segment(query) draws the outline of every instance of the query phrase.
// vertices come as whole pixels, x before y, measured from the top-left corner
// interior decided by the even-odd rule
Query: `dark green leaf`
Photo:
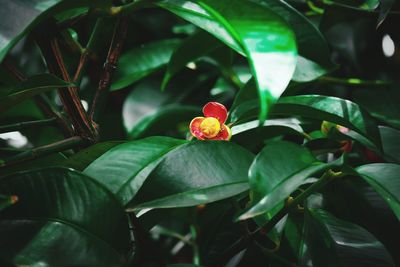
[[[51,90],[63,87],[71,86],[72,84],[64,81],[50,74],[40,74],[31,77],[24,81],[16,85],[5,88],[0,88],[0,113],[20,102],[38,94]]]
[[[95,160],[108,151],[118,145],[122,144],[122,141],[110,141],[98,143],[81,150],[70,157],[61,162],[64,166],[77,170],[82,171]]]
[[[68,1],[54,0],[44,2],[35,0],[16,0],[12,1],[2,0],[0,2],[1,7],[0,11],[0,15],[2,19],[2,23],[0,25],[0,63],[12,47],[36,26],[42,21],[61,11],[81,7],[101,7],[111,6],[111,0],[72,0]]]
[[[188,73],[185,73],[185,78],[178,81],[172,81],[169,85],[167,90],[161,91],[159,82],[146,80],[138,84],[125,100],[122,113],[125,129],[131,138],[138,138],[147,134],[157,135],[171,129],[175,128],[177,123],[185,121],[189,124],[190,120],[197,115],[201,114],[201,107],[196,107],[184,105],[178,105],[192,92],[202,86],[205,82],[200,79],[197,79]]]
[[[0,193],[5,194],[13,194],[18,195],[19,199],[18,203],[0,213],[0,257],[11,260],[18,265],[30,265],[39,262],[53,266],[61,262],[65,265],[96,266],[118,266],[129,248],[129,228],[123,209],[111,193],[90,178],[78,172],[60,168],[49,168],[40,170],[21,173],[0,179]]]
[[[177,147],[185,143],[185,141],[166,137],[152,137],[144,139],[130,142],[119,145],[113,148],[101,156],[89,165],[83,172],[92,177],[104,185],[117,196],[121,203],[125,205],[133,198],[146,179],[148,175],[157,165],[164,156]]]
[[[128,206],[133,209],[152,208],[165,208],[193,206],[231,197],[248,189],[247,172],[253,157],[251,153],[239,146],[229,142],[219,141],[193,141],[174,150],[167,155],[153,171],[145,182],[134,199]]]
[[[270,119],[265,121],[263,125],[260,128],[258,121],[254,120],[246,123],[236,125],[232,127],[232,141],[241,145],[253,152],[259,151],[264,145],[264,141],[270,138],[275,137],[281,135],[295,135],[303,137],[303,130],[298,119]]]
[[[368,139],[379,148],[381,147],[380,142],[380,137],[378,129],[368,113],[362,108],[350,101],[335,97],[315,95],[302,95],[298,96],[290,96],[281,98],[278,103],[271,112],[273,115],[295,115],[315,119],[329,121],[346,127],[355,131]]]
[[[400,177],[399,179],[400,171],[400,165],[396,164],[388,163],[375,163],[361,166],[356,169],[357,173],[377,191],[381,196],[388,204],[396,215],[399,220],[400,218]]]
[[[198,4],[192,1],[188,1],[170,0],[171,1],[162,1],[160,5],[165,8],[209,32],[222,41],[240,53],[247,56],[254,75],[258,88],[260,109],[259,120],[263,122],[266,118],[270,105],[275,102],[285,89],[291,78],[295,69],[297,52],[294,35],[283,19],[267,8],[258,4],[236,0],[211,1],[211,0],[200,1]]]
[[[384,155],[387,160],[389,161],[393,161],[399,163],[400,163],[400,131],[389,127],[383,126],[379,126]]]
[[[275,141],[267,144],[263,150],[257,155],[251,166],[249,173],[249,181],[251,190],[252,202],[251,206],[243,213],[239,216],[238,220],[243,220],[267,213],[267,215],[270,219],[284,204],[284,200],[301,185],[313,182],[317,179],[311,177],[312,175],[329,168],[332,164],[325,164],[316,160],[316,159],[307,149],[293,143],[282,141]]]
[[[170,60],[167,66],[167,68],[162,84],[162,89],[164,89],[172,77],[182,69],[189,63],[205,55],[214,50],[218,47],[222,45],[220,41],[216,39],[211,35],[204,31],[199,31],[188,38],[179,45],[172,55]]]
[[[338,219],[327,212],[319,209],[311,209],[306,212],[305,220],[306,226],[306,241],[315,267],[316,266],[395,266],[391,257],[384,246],[371,234],[363,228],[355,224]]]
[[[278,0],[253,0],[260,3],[261,3],[282,17],[292,28],[296,36],[298,46],[299,54],[307,60],[313,61],[324,67],[333,67],[330,58],[330,50],[328,44],[322,34],[314,24],[308,18],[284,1]]]
[[[148,43],[132,49],[126,52],[120,57],[117,70],[111,86],[111,91],[122,89],[151,74],[160,69],[168,63],[173,52],[180,42],[180,39],[167,39],[164,40]]]

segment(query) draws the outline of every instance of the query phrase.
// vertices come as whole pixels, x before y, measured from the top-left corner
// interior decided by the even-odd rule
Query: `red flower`
[[[197,117],[192,120],[189,127],[191,134],[195,137],[200,140],[224,140],[228,141],[231,137],[231,129],[224,124],[227,118],[227,111],[224,105],[217,102],[208,102],[203,108],[203,113],[205,117]]]

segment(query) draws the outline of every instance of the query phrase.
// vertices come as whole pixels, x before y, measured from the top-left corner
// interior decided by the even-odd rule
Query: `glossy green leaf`
[[[155,168],[162,158],[172,150],[185,143],[185,141],[166,137],[152,137],[144,139],[130,142],[119,145],[113,148],[101,156],[89,165],[83,172],[96,180],[105,185],[110,191],[114,193],[122,204],[128,203],[136,194],[151,171]]]
[[[309,249],[314,266],[395,266],[391,257],[382,243],[376,239],[373,235],[363,228],[355,224],[338,219],[324,210],[316,209],[311,209],[306,212],[305,220],[306,228],[306,240],[308,249]]]
[[[273,115],[294,115],[309,118],[329,121],[346,127],[353,130],[367,138],[379,148],[381,147],[380,142],[380,137],[378,129],[371,117],[364,109],[351,101],[335,97],[316,95],[302,95],[298,96],[290,96],[281,98],[278,103],[271,112]]]
[[[0,11],[0,15],[2,19],[2,22],[0,26],[0,63],[13,46],[41,22],[55,14],[70,9],[81,7],[102,7],[111,6],[111,0],[70,0],[66,1],[56,0],[47,1],[25,0],[15,0],[11,1],[3,0],[0,3],[2,7]]]
[[[111,193],[92,179],[78,172],[60,168],[50,168],[16,174],[0,179],[0,193],[5,194],[13,194],[18,195],[19,199],[18,203],[0,213],[0,258],[9,260],[18,265],[35,265],[39,263],[54,266],[61,262],[65,265],[96,266],[113,266],[122,264],[123,259],[129,248],[129,229],[127,219],[121,206]]]
[[[111,85],[111,91],[122,89],[147,76],[159,70],[168,63],[173,52],[180,42],[180,39],[166,39],[164,40],[148,43],[132,49],[122,54],[119,60],[117,69]]]
[[[330,71],[330,69],[326,67],[324,67],[310,60],[300,56],[299,57],[298,55],[296,68],[292,78],[293,81],[300,82],[309,82],[314,80],[326,74]]]
[[[305,148],[290,142],[284,141],[276,141],[267,144],[263,150],[258,154],[253,162],[249,171],[249,180],[252,198],[250,207],[237,218],[243,220],[265,214],[270,218],[283,207],[285,200],[301,185],[314,182],[317,180],[311,176],[327,169],[333,165],[337,164],[336,162],[328,164],[320,162]]]
[[[318,63],[319,65],[327,67],[332,66],[330,58],[330,50],[328,44],[320,31],[312,22],[312,21],[305,16],[300,12],[284,1],[278,0],[253,0],[264,5],[282,17],[292,28],[296,36],[298,47],[298,51],[301,56],[307,59]]]
[[[260,151],[264,145],[264,141],[271,138],[281,135],[288,135],[303,136],[303,130],[300,124],[300,121],[296,119],[267,119],[262,126],[259,126],[259,122],[255,120],[248,122],[236,125],[232,127],[232,141],[248,149],[253,152]]]
[[[179,45],[172,55],[170,60],[167,66],[166,72],[163,80],[161,88],[164,89],[172,77],[182,69],[189,63],[205,55],[214,50],[222,45],[220,41],[208,33],[204,31],[199,31],[186,39]]]
[[[208,203],[227,198],[238,194],[248,189],[247,172],[253,158],[252,154],[241,147],[230,142],[222,141],[193,141],[174,150],[167,155],[152,172],[146,180],[136,196],[128,206],[131,209],[184,207]]]
[[[190,122],[193,118],[199,115],[200,107],[188,105],[167,105],[160,110],[153,114],[144,118],[138,123],[134,129],[128,133],[130,138],[135,139],[155,135],[165,134],[168,130],[179,131],[179,123],[185,123],[185,130],[187,130]]]
[[[70,86],[73,84],[64,81],[50,74],[40,74],[31,77],[24,81],[14,86],[10,86],[5,88],[0,88],[0,113],[20,102],[36,95],[42,93],[55,89]]]
[[[147,80],[140,83],[135,87],[125,100],[122,112],[124,126],[126,131],[131,138],[137,138],[148,135],[157,135],[162,134],[169,130],[176,128],[177,123],[185,121],[189,123],[192,118],[201,113],[201,107],[197,107],[180,104],[194,91],[204,84],[204,79],[193,77],[192,73],[185,73],[185,77],[171,82],[165,91],[160,91],[160,81],[155,81]]]
[[[106,142],[101,142],[93,145],[81,150],[70,157],[61,162],[61,164],[67,167],[72,168],[76,170],[82,171],[95,160],[113,148],[123,143],[122,141],[108,141]]]
[[[375,189],[388,204],[396,215],[399,220],[400,218],[400,181],[399,177],[400,173],[400,165],[396,164],[388,163],[375,163],[361,166],[356,169],[357,173],[368,183]]]
[[[260,107],[259,120],[262,122],[266,119],[268,110],[285,89],[289,82],[293,74],[296,64],[297,51],[295,40],[295,36],[283,19],[267,8],[255,3],[236,0],[211,1],[211,0],[200,1],[196,3],[192,1],[183,1],[173,0],[171,1],[162,1],[160,5],[165,8],[209,32],[222,41],[240,53],[246,55],[256,80],[259,94],[259,101]]]

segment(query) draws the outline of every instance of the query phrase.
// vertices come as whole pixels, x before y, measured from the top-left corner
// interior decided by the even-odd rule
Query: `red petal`
[[[191,122],[189,126],[191,134],[195,137],[200,140],[204,140],[203,134],[200,129],[200,126],[201,122],[206,118],[202,117],[195,117]]]
[[[207,117],[213,117],[217,119],[218,119],[221,124],[225,123],[225,122],[227,118],[227,110],[224,105],[221,104],[217,102],[208,102],[203,108],[203,112],[206,118]]]
[[[221,129],[222,129],[220,133],[215,137],[214,138],[210,138],[210,140],[222,140],[229,141],[231,138],[231,129],[227,126],[224,123],[222,126],[221,124]]]

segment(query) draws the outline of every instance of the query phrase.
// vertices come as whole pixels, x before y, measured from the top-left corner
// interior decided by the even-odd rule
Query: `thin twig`
[[[86,66],[89,58],[93,51],[92,50],[93,45],[100,32],[101,28],[102,27],[100,27],[105,18],[98,18],[95,24],[90,37],[86,46],[83,50],[79,61],[78,66],[74,75],[73,81],[76,83],[80,81],[82,73]]]
[[[69,137],[73,135],[73,132],[71,128],[65,119],[47,100],[44,95],[38,95],[34,97],[34,100],[42,112],[48,117],[55,117],[57,120],[57,122],[62,133],[63,133],[64,137]],[[5,60],[2,64],[9,73],[15,78],[20,81],[23,81],[27,79],[25,75],[7,60]]]
[[[54,125],[54,124],[57,120],[58,119],[54,117],[52,118],[47,119],[32,121],[22,122],[6,125],[0,126],[0,133],[3,133],[17,131],[28,128],[38,126],[45,126]]]
[[[18,154],[7,159],[0,165],[0,167],[8,166],[14,164],[24,161],[35,159],[41,157],[54,153],[63,151],[74,148],[81,145],[85,143],[85,141],[82,137],[78,136],[74,136],[51,144],[31,149]]]
[[[98,133],[92,122],[88,117],[78,95],[78,87],[68,87],[67,90],[63,89],[59,89],[58,92],[60,99],[66,112],[70,118],[75,130],[76,134],[86,139],[91,143],[98,141]],[[49,71],[57,76],[62,77],[65,81],[70,82],[71,80],[63,59],[57,39],[54,37],[49,38],[40,34],[38,34],[36,39],[40,49],[47,64]]]
[[[129,18],[124,16],[119,18],[114,28],[114,32],[106,60],[103,67],[103,71],[100,79],[98,87],[91,106],[90,115],[91,120],[96,121],[98,116],[101,112],[107,95],[109,90],[112,77],[114,72],[117,67],[118,60],[121,53],[124,42],[127,32],[129,22]]]

